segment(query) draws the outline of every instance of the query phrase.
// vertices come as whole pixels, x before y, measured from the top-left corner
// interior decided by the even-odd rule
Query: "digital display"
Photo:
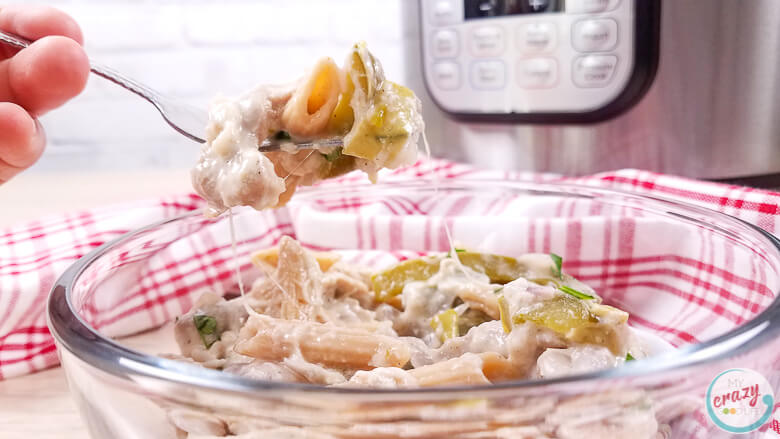
[[[465,0],[465,19],[472,19],[498,17],[512,15],[541,13],[562,11],[564,0]]]

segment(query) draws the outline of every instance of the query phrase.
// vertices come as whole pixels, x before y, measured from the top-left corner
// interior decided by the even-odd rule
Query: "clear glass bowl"
[[[48,318],[71,389],[93,438],[196,438],[236,435],[247,438],[302,437],[327,438],[494,438],[543,437],[576,438],[707,438],[732,437],[709,422],[702,399],[711,380],[721,371],[734,367],[751,368],[777,383],[780,346],[780,243],[771,235],[738,219],[702,208],[610,190],[552,184],[482,180],[434,185],[424,180],[412,183],[321,187],[301,191],[286,208],[270,211],[237,210],[233,213],[238,246],[231,248],[228,214],[212,220],[195,213],[142,228],[105,245],[78,261],[58,280],[49,298]],[[550,380],[509,382],[486,387],[457,387],[411,390],[349,389],[253,380],[157,356],[163,352],[177,352],[171,342],[170,322],[189,308],[200,293],[211,290],[222,294],[236,292],[236,268],[246,285],[262,274],[248,263],[248,253],[272,245],[285,233],[313,248],[343,251],[345,255],[388,254],[398,256],[448,250],[445,223],[456,241],[466,248],[511,255],[529,252],[555,252],[563,257],[565,270],[592,285],[608,302],[631,312],[631,325],[654,333],[677,347],[675,351],[627,364],[622,368]],[[381,266],[381,258],[362,258]]]

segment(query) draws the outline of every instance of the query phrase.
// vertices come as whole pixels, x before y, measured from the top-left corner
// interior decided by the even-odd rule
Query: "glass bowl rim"
[[[683,346],[670,353],[651,357],[615,368],[549,379],[530,379],[475,386],[453,386],[399,389],[329,387],[311,384],[252,379],[174,360],[146,354],[125,347],[102,335],[83,320],[75,310],[71,301],[72,288],[83,271],[92,263],[116,245],[144,232],[202,214],[196,210],[133,230],[105,243],[74,262],[56,281],[47,299],[46,314],[48,326],[60,349],[66,349],[85,362],[116,377],[141,376],[210,390],[248,394],[273,391],[302,391],[308,393],[364,396],[375,395],[456,395],[460,398],[467,394],[541,388],[554,385],[592,384],[599,380],[634,378],[646,378],[653,374],[674,371],[727,358],[758,347],[780,334],[780,291],[767,307],[751,319],[719,336],[703,342]],[[485,184],[491,184],[490,189],[501,188],[518,191],[552,193],[567,197],[575,195],[590,197],[620,197],[651,204],[642,208],[657,214],[663,213],[692,221],[700,221],[673,211],[686,211],[716,218],[756,234],[774,247],[780,257],[780,240],[762,228],[730,215],[710,209],[658,196],[652,196],[619,189],[577,185],[567,183],[486,179],[472,179],[460,181],[441,181],[432,189],[429,179],[410,182],[390,182],[374,184],[353,184],[339,188],[327,185],[301,188],[292,200],[298,202],[325,192],[328,196],[342,191],[353,196],[364,189],[375,193],[384,190],[394,191],[401,188],[430,190],[447,189],[486,190]],[[758,333],[737,346],[730,346],[739,336],[753,332]],[[714,224],[707,224],[714,229],[721,228]]]

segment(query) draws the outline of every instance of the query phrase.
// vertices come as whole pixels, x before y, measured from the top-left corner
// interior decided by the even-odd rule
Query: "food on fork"
[[[306,76],[291,84],[283,85],[261,85],[237,99],[218,98],[210,108],[206,139],[197,164],[192,172],[193,188],[208,201],[207,215],[215,216],[234,206],[245,205],[260,209],[286,204],[298,185],[307,185],[357,169],[365,171],[374,182],[379,168],[395,168],[415,161],[417,153],[417,143],[424,127],[419,100],[411,90],[386,79],[380,63],[367,49],[364,43],[358,43],[352,49],[343,68],[338,67],[331,58],[320,59]],[[293,142],[314,142],[343,137],[343,147],[323,147],[297,151]],[[280,151],[261,153],[257,146],[268,138],[285,143]]]
[[[183,359],[211,368],[258,379],[290,381],[333,386],[396,388],[488,384],[511,380],[555,377],[616,367],[654,353],[627,323],[628,313],[604,304],[594,290],[561,270],[562,260],[555,255],[531,254],[513,257],[458,250],[403,261],[374,273],[362,267],[339,261],[336,253],[310,252],[290,237],[283,237],[278,248],[262,250],[252,255],[252,262],[268,275],[257,279],[247,294],[228,301],[210,292],[201,297],[189,312],[177,320],[174,331]]]

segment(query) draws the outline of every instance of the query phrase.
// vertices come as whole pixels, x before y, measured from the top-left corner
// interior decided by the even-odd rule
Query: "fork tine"
[[[262,152],[268,152],[288,150],[290,151],[312,149],[330,148],[343,147],[343,139],[339,138],[332,138],[323,140],[297,143],[290,141],[283,141],[269,140],[267,139],[260,144],[259,149]]]

